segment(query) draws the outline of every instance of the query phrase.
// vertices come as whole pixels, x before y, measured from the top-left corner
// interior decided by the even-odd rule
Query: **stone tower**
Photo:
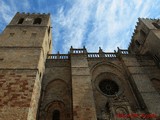
[[[99,48],[99,52],[95,52],[93,53],[87,52],[87,48],[75,48],[71,47],[68,54],[51,54],[51,40],[50,19],[49,15],[43,14],[23,14],[17,13],[9,25],[5,29],[0,37],[0,86],[0,112],[0,119],[5,120],[67,120],[136,120],[140,120],[146,115],[154,114],[157,119],[160,114],[160,43],[160,29],[159,20],[145,19],[139,19],[130,44],[129,48],[125,50],[120,48],[116,51],[108,53]],[[135,115],[128,118],[117,116],[118,114],[129,115]]]
[[[36,118],[39,98],[40,96],[41,84],[43,73],[45,69],[45,63],[47,54],[51,52],[51,42],[50,19],[50,14],[33,14],[17,13],[9,24],[2,33],[0,37],[0,120],[35,120]]]

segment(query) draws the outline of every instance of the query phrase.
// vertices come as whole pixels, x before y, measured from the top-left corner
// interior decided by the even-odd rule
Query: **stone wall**
[[[128,72],[130,76],[130,81],[138,99],[138,101],[141,107],[141,110],[144,110],[144,112],[148,112],[159,115],[160,113],[160,106],[159,99],[160,101],[160,96],[154,87],[152,83],[150,78],[153,77],[158,77],[157,74],[158,76],[160,72],[159,70],[155,64],[153,60],[153,58],[145,56],[137,56],[131,55],[133,56],[122,56],[122,61],[124,62],[124,66]]]
[[[53,116],[54,111],[57,110],[60,112],[60,119],[63,120],[72,120],[72,102],[71,83],[71,76],[70,61],[68,60],[47,60],[46,65],[46,67],[42,83],[41,100],[39,111],[40,111],[39,118],[41,120],[48,119],[46,120],[51,120]]]
[[[35,119],[37,110],[36,109],[32,110],[32,105],[37,103],[39,95],[33,92],[37,89],[35,85],[35,81],[39,81],[40,80],[36,79],[37,75],[37,70],[0,70],[0,92],[1,90],[0,97],[0,119],[3,120],[18,120],[24,119],[33,120]],[[33,116],[28,116],[28,113],[31,109]],[[33,118],[30,118],[31,117]]]

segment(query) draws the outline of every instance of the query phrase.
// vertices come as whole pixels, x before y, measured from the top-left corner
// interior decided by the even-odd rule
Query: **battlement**
[[[50,14],[48,13],[49,14],[41,13],[29,13],[21,12],[23,13],[17,12],[16,14],[8,26],[15,26],[15,25],[20,27],[23,26],[48,26],[50,23]]]
[[[15,14],[24,15],[50,15],[50,13],[31,13],[27,12],[29,13],[23,12],[18,12]]]

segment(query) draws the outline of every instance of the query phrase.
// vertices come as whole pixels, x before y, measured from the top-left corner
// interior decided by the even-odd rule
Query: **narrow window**
[[[49,49],[51,46],[51,39],[49,43]]]
[[[0,61],[3,61],[4,59],[5,58],[0,58]]]
[[[53,113],[52,120],[60,120],[60,114],[59,110],[54,110]]]
[[[14,35],[16,34],[14,33],[10,33],[8,37],[8,40],[12,40]]]
[[[109,113],[110,113],[110,109],[108,101],[106,104],[106,112]]]
[[[50,34],[50,27],[49,25],[48,32],[48,37]]]
[[[146,37],[146,33],[142,30],[140,30],[140,34],[144,37]]]
[[[36,18],[33,23],[34,24],[41,24],[42,20],[41,18]]]
[[[22,24],[24,20],[24,18],[20,18],[22,19],[19,19],[18,24]]]
[[[139,47],[140,47],[140,43],[136,40],[135,39],[135,44]]]
[[[13,37],[15,33],[10,33],[9,37]]]
[[[35,39],[37,34],[38,33],[32,33],[31,35],[31,39]]]
[[[158,29],[160,29],[160,25],[154,22],[152,24]]]
[[[26,32],[28,31],[24,30],[23,29],[22,34],[26,34]]]
[[[39,77],[40,75],[40,80],[41,78],[41,71]]]

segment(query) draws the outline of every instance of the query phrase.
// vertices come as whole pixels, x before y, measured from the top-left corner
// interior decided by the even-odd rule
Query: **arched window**
[[[24,20],[24,18],[20,18],[18,22],[18,24],[22,24]]]
[[[60,111],[59,110],[55,110],[53,111],[52,120],[60,120]]]
[[[151,80],[152,84],[156,91],[160,94],[160,80],[155,78],[154,78],[152,79]]]
[[[105,108],[106,106],[106,112],[109,113],[110,113],[110,109],[109,104],[107,101]]]
[[[49,25],[48,32],[48,37],[50,34],[50,27]]]
[[[41,24],[42,20],[41,18],[36,18],[33,23],[34,24]]]
[[[152,24],[158,29],[160,29],[160,25],[154,22]]]

